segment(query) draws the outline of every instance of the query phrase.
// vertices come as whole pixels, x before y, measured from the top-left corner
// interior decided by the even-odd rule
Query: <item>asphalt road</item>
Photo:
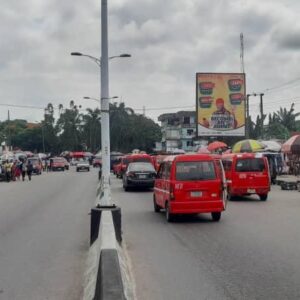
[[[237,201],[229,202],[227,210],[219,223],[212,222],[210,215],[200,215],[194,218],[189,217],[179,218],[176,223],[166,223],[163,211],[159,214],[153,213],[152,192],[135,191],[131,192],[123,192],[120,180],[113,179],[113,198],[122,208],[123,226],[124,236],[132,264],[132,268],[136,283],[137,296],[139,300],[197,300],[252,299],[273,300],[300,299],[300,193],[295,191],[281,191],[278,187],[274,187],[267,202],[261,202],[253,198],[247,198]]]
[[[13,300],[76,299],[80,299],[82,294],[82,280],[86,256],[89,245],[89,212],[96,199],[96,190],[97,178],[96,171],[77,173],[74,169],[64,172],[55,172],[33,177],[32,181],[7,183],[0,182],[0,300]]]

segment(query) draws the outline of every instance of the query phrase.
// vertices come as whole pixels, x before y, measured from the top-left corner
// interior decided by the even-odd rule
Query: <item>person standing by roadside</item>
[[[33,170],[33,166],[31,160],[28,160],[27,165],[27,173],[29,181],[31,181],[31,178]]]
[[[17,162],[15,161],[11,163],[12,167],[11,168],[11,179],[12,181],[16,181],[15,173],[16,171],[17,166]]]
[[[20,167],[21,169],[22,177],[22,181],[25,181],[26,172],[27,172],[26,162],[24,159],[21,163]]]
[[[7,182],[10,182],[11,178],[11,165],[9,161],[7,159],[4,165],[5,175],[5,177]]]
[[[21,167],[21,163],[19,160],[16,164],[15,172],[15,176],[16,180],[20,180],[21,173],[22,173]]]

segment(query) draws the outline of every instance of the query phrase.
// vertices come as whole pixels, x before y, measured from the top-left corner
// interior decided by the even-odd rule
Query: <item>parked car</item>
[[[53,157],[55,158],[50,158],[50,167],[51,171],[59,171],[57,170],[65,171],[65,159],[62,157]]]
[[[88,161],[83,159],[80,159],[77,164],[76,166],[76,170],[77,172],[85,170],[86,171],[90,171],[90,165]]]
[[[219,159],[206,154],[189,154],[185,155],[171,156],[164,159],[160,166],[155,182],[153,202],[154,202],[154,211],[157,212],[164,208],[166,212],[166,218],[168,222],[172,221],[177,214],[187,214],[210,213],[214,221],[219,221],[221,217],[221,213],[225,210],[227,199],[225,174]]]
[[[69,170],[70,166],[70,164],[65,157],[64,159],[63,157],[65,164],[65,170]]]
[[[225,171],[227,181],[228,185],[228,199],[233,199],[234,197],[241,196],[257,194],[260,198],[260,200],[265,201],[267,200],[270,189],[270,181],[271,183],[270,175],[267,158],[261,153],[253,154],[255,153],[243,153],[239,154],[227,154],[222,156],[222,161]]]
[[[156,176],[156,172],[152,164],[147,162],[133,162],[128,164],[128,166],[126,171],[123,176],[123,187],[125,191],[128,191],[130,187],[131,188],[135,187],[152,188],[154,187],[154,181]]]
[[[43,167],[41,159],[38,157],[32,157],[28,158],[28,161],[30,161],[33,167],[33,169],[32,173],[37,175],[41,175],[42,173],[42,172]]]

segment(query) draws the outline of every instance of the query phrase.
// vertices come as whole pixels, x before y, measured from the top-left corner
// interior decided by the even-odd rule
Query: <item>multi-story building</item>
[[[193,151],[193,140],[196,135],[196,115],[195,111],[180,111],[176,113],[161,114],[158,119],[161,123],[162,138],[161,145],[162,151],[171,152],[181,149],[187,152],[189,151]]]

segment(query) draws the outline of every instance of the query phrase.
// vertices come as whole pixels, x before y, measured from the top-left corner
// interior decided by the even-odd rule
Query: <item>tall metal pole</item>
[[[263,116],[264,118],[263,107],[263,98],[264,94],[262,92],[260,95],[260,106],[261,122],[261,138],[263,138],[263,127],[264,123]]]
[[[10,151],[11,145],[11,137],[10,122],[10,112],[8,109],[8,144],[7,142],[8,146],[7,144],[8,148],[8,151]]]
[[[246,97],[246,138],[248,139],[250,135],[249,134],[250,129],[249,118],[249,100],[250,94],[247,94]]]
[[[110,139],[109,116],[109,79],[108,56],[108,32],[107,9],[107,0],[101,0],[101,135],[102,167],[102,175],[103,193],[101,199],[100,198],[101,205],[110,205],[111,200],[110,185]]]

